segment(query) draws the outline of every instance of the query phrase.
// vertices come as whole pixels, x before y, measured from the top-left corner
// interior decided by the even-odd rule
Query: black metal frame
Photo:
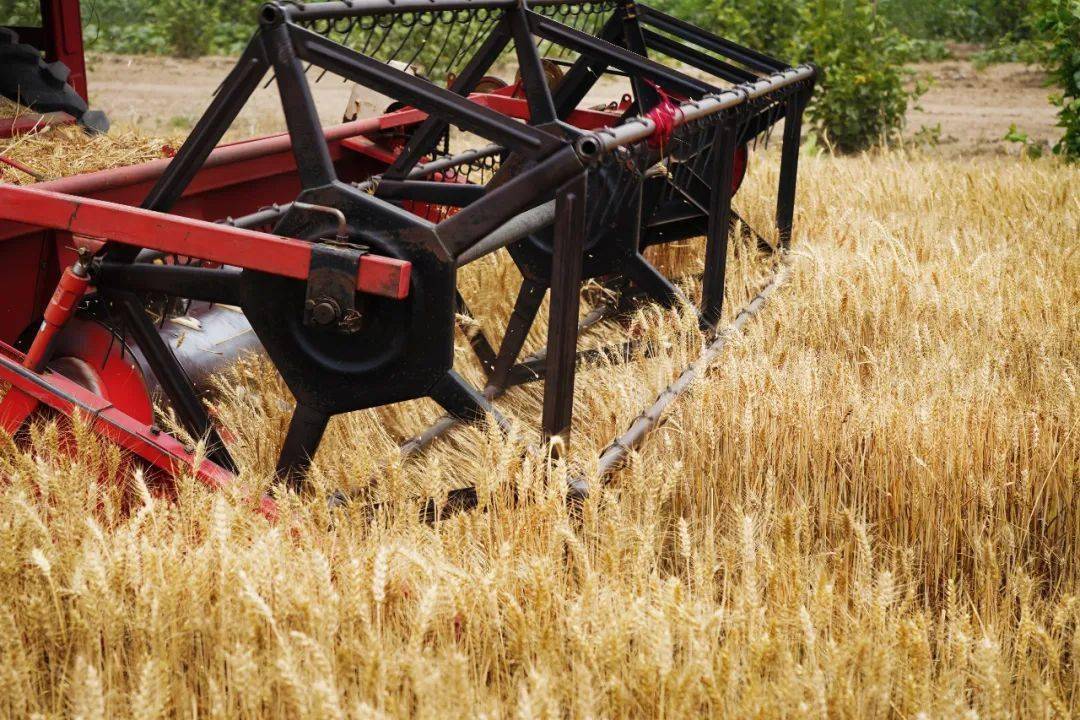
[[[621,0],[596,37],[573,29],[534,9],[568,4],[557,0],[520,3],[503,0],[347,0],[311,3],[269,3],[260,10],[260,28],[186,142],[142,206],[168,212],[266,74],[274,72],[303,189],[295,203],[259,217],[258,222],[277,221],[273,232],[318,243],[333,236],[363,248],[341,251],[344,265],[365,249],[412,263],[412,288],[408,299],[363,298],[365,323],[350,333],[314,325],[303,307],[312,290],[300,281],[258,272],[135,265],[138,251],[109,243],[94,266],[100,293],[118,308],[188,431],[213,440],[212,458],[228,468],[234,465],[178,363],[151,327],[136,291],[149,288],[172,295],[239,304],[298,403],[278,463],[279,474],[297,489],[332,415],[427,396],[441,404],[455,423],[490,416],[504,424],[489,402],[516,382],[545,375],[542,435],[565,452],[571,426],[581,284],[587,278],[626,276],[629,292],[671,305],[682,299],[679,290],[640,254],[646,245],[707,233],[702,327],[713,328],[722,313],[734,156],[739,145],[769,129],[782,112],[786,120],[777,220],[782,246],[790,243],[801,118],[817,72],[810,66],[792,68],[629,0]],[[372,15],[478,9],[500,10],[504,14],[449,89],[377,61],[310,29],[312,23]],[[304,62],[356,82],[427,113],[397,160],[368,191],[338,179],[313,103]],[[508,246],[525,279],[498,354],[483,336],[470,338],[490,376],[485,394],[470,386],[453,370],[454,312],[462,304],[454,280],[460,260]],[[688,97],[676,116],[678,126],[667,149],[649,142],[656,124],[648,118],[627,117],[615,128],[587,133],[565,122],[599,76],[610,67],[628,73],[635,89],[634,112],[658,102],[657,86]],[[481,187],[432,182],[430,169],[416,164],[432,154],[450,124],[496,144],[502,163],[490,182]],[[519,61],[531,122],[523,124],[464,98],[510,44]],[[689,136],[709,138],[696,149],[693,184],[671,196],[666,178],[648,175],[648,168],[671,159],[671,145]],[[516,362],[546,291],[552,295],[545,367]],[[579,54],[556,90],[549,89],[535,41],[557,42]],[[400,205],[406,198],[461,208],[437,224],[413,215]],[[652,48],[716,76],[718,84],[703,82],[646,57]],[[649,221],[674,206],[683,207],[681,219],[658,230]],[[661,33],[683,35],[703,50],[676,45]],[[533,226],[508,230],[523,213],[536,218]],[[341,229],[326,208],[344,216]]]
[[[678,288],[653,268],[640,253],[649,245],[701,235],[707,236],[706,265],[701,312],[701,327],[707,331],[718,323],[722,312],[728,233],[735,215],[731,207],[733,150],[770,129],[782,115],[787,121],[777,215],[780,244],[785,250],[790,242],[801,117],[813,87],[815,71],[807,68],[802,81],[768,92],[758,86],[752,99],[707,130],[712,145],[727,151],[701,153],[706,179],[691,172],[697,193],[683,192],[684,200],[653,209],[654,219],[668,214],[669,222],[651,224],[641,213],[659,202],[661,179],[640,184],[641,197],[632,200],[628,212],[611,213],[612,225],[589,224],[584,279],[625,275],[636,293],[668,306],[684,300]],[[638,97],[656,102],[656,93],[640,79],[644,76],[695,97],[717,92],[718,88],[646,59],[650,47],[728,82],[760,81],[760,73],[791,72],[785,64],[702,31],[655,10],[626,2],[615,5],[616,10],[595,39],[529,10],[526,20],[537,37],[571,46],[582,53],[553,95],[561,122],[609,65],[629,73]],[[544,378],[543,364],[515,362],[544,297],[561,265],[554,258],[554,245],[549,232],[532,234],[508,247],[524,279],[498,354],[492,358],[490,341],[473,331],[469,339],[490,376],[485,396],[496,397],[512,385]],[[663,32],[681,33],[689,27],[691,40],[751,69],[747,69],[675,42],[656,30],[642,29],[638,18]],[[435,149],[433,140],[422,146],[417,134],[393,169],[400,174],[411,160]],[[616,349],[580,352],[577,359],[628,354]],[[567,434],[569,428],[544,421],[543,435]],[[569,394],[573,386],[562,388],[552,379],[554,394]],[[552,335],[564,335],[567,328],[554,322]],[[494,56],[477,65],[486,71]]]

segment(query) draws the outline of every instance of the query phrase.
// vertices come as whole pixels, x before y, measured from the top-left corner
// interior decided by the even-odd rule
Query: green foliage
[[[173,0],[158,6],[154,14],[165,29],[169,45],[177,56],[190,58],[205,55],[212,49],[215,28],[218,23],[218,8],[201,0]]]
[[[713,20],[706,26],[723,28],[722,32],[748,46],[768,52],[778,57],[790,58],[799,54],[800,37],[805,28],[806,17],[803,11],[805,0],[712,0],[706,5]]]
[[[1032,37],[1035,29],[1031,19],[1037,17],[1046,0],[880,0],[879,9],[898,30],[912,37],[927,39],[949,39],[968,42],[998,43],[1004,40],[1015,42]]]
[[[923,91],[904,69],[903,64],[907,49],[904,37],[877,11],[873,0],[809,0],[803,10],[805,31],[802,39],[806,47],[806,57],[823,68],[820,91],[807,113],[811,128],[826,145],[840,152],[856,152],[893,141],[902,127],[909,102]]]
[[[655,0],[650,4],[681,19],[709,29],[727,37],[736,37],[744,24],[741,17],[731,18],[719,18],[708,0]],[[728,25],[734,19],[736,26]]]
[[[936,147],[941,143],[942,135],[942,127],[940,122],[932,126],[923,125],[913,134],[913,139],[916,144],[925,147]]]
[[[1044,43],[1033,38],[1019,41],[1015,41],[1008,39],[990,46],[976,53],[971,57],[976,68],[981,70],[990,65],[998,63],[1014,63],[1037,64],[1041,62],[1045,54]]]
[[[943,41],[937,40],[907,37],[903,45],[902,60],[907,63],[922,62],[936,62],[953,58],[952,53]]]
[[[807,118],[815,143],[843,152],[856,152],[897,137],[909,104],[922,89],[903,68],[905,63],[949,58],[943,39],[990,43],[988,49],[976,56],[976,63],[1045,60],[1064,91],[1057,99],[1065,135],[1056,150],[1065,157],[1080,157],[1080,53],[1077,49],[1078,0],[652,0],[658,6],[712,31],[789,61],[813,60],[825,71]],[[125,53],[174,54],[188,58],[209,53],[236,54],[243,48],[254,30],[260,0],[95,0],[82,4],[89,49]],[[0,0],[0,24],[39,25],[38,0]]]
[[[171,54],[183,57],[192,57],[209,53],[237,54],[254,33],[260,1],[256,0],[172,0],[166,3],[147,0],[94,0],[83,5],[87,44],[91,50],[137,54]]]
[[[930,56],[939,59],[948,54],[942,43],[914,42],[899,33],[877,8],[875,0],[711,0],[706,17],[689,13],[692,20],[731,39],[788,61],[816,61],[824,74],[807,115],[814,142],[840,152],[857,152],[897,138],[909,104],[922,90],[904,69],[904,63]],[[669,0],[661,5],[672,12],[688,16],[683,6],[692,0]]]
[[[1062,88],[1061,94],[1054,97],[1053,101],[1059,108],[1059,126],[1064,129],[1064,135],[1054,149],[1055,153],[1071,161],[1080,161],[1080,0],[1055,0],[1054,5],[1045,15],[1039,26],[1049,40],[1046,63],[1054,81]]]
[[[1020,145],[1022,150],[1023,155],[1031,159],[1037,159],[1042,157],[1048,144],[1044,142],[1039,142],[1032,139],[1027,133],[1020,130],[1016,124],[1012,124],[1003,139],[1009,142]]]
[[[36,0],[0,0],[0,26],[40,26],[41,22],[40,5]]]
[[[911,37],[940,39],[956,37],[953,31],[954,19],[952,14],[961,4],[956,0],[881,0],[878,7],[882,13],[894,26]]]

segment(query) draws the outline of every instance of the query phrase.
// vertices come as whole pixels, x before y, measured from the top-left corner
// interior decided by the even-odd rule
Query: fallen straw
[[[664,413],[717,358],[732,337],[739,332],[751,318],[758,314],[772,294],[785,283],[790,272],[786,260],[757,295],[740,311],[731,324],[727,326],[693,363],[686,368],[677,379],[660,393],[654,403],[634,420],[627,431],[615,439],[600,455],[597,476],[602,479],[622,465],[631,451],[637,448],[649,433],[662,423]]]

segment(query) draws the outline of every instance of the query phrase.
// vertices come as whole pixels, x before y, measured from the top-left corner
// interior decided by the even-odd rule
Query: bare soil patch
[[[1054,109],[1047,101],[1051,90],[1045,86],[1045,75],[1036,69],[1018,64],[1002,64],[979,70],[967,59],[915,66],[916,71],[933,82],[929,91],[909,114],[907,134],[914,139],[922,128],[933,129],[942,152],[953,155],[1018,153],[1018,148],[1002,139],[1013,123],[1035,140],[1051,142],[1058,137]],[[93,55],[90,64],[90,82],[94,105],[107,111],[116,126],[132,126],[161,136],[189,131],[234,63],[233,58],[207,58],[188,60],[151,56]],[[238,139],[285,129],[275,86],[258,89],[227,138]],[[311,86],[323,123],[339,122],[349,99],[349,86],[331,75]],[[598,86],[586,99],[591,105],[617,99],[627,89],[617,81]],[[382,113],[390,100],[373,93],[364,98],[364,115]],[[514,81],[513,68],[494,73],[508,81]]]
[[[970,61],[955,60],[916,66],[917,73],[931,80],[931,88],[908,114],[908,136],[915,136],[922,128],[935,129],[940,127],[939,146],[945,152],[956,155],[1018,153],[1019,147],[1003,140],[1011,125],[1028,134],[1033,141],[1052,145],[1061,135],[1056,125],[1055,108],[1048,102],[1054,88],[1047,87],[1047,75],[1037,68],[1020,64],[1001,64],[979,69]]]

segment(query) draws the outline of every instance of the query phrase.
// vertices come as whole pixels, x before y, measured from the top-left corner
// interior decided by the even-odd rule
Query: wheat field
[[[805,157],[788,280],[644,447],[572,518],[560,492],[566,470],[529,455],[540,388],[515,390],[499,406],[523,422],[510,443],[490,429],[463,429],[414,462],[398,461],[395,446],[439,413],[422,401],[336,419],[315,465],[316,493],[283,499],[276,524],[250,511],[250,498],[267,487],[289,410],[288,396],[267,364],[249,358],[222,376],[215,409],[231,432],[244,472],[235,490],[216,494],[182,480],[173,499],[154,492],[116,453],[75,423],[73,452],[62,451],[58,424],[37,424],[28,446],[0,438],[0,714],[7,717],[616,718],[626,717],[1067,718],[1080,713],[1080,170],[1048,161],[987,159],[954,162],[899,152],[855,158]],[[666,350],[660,357],[580,373],[572,457],[590,474],[597,454],[702,348],[688,315],[643,308],[625,328],[604,329],[596,337],[649,336]],[[494,257],[465,273],[462,289],[492,334],[508,315],[517,277],[505,258]],[[732,249],[726,313],[733,315],[773,270],[775,262],[736,242]],[[418,498],[472,482],[479,486],[482,510],[429,526],[418,521]],[[758,227],[768,226],[773,175],[762,161],[737,199],[740,211]],[[701,260],[701,243],[689,243],[658,260],[691,279]],[[326,491],[353,488],[379,503],[327,509]],[[477,379],[464,343],[458,365]]]

